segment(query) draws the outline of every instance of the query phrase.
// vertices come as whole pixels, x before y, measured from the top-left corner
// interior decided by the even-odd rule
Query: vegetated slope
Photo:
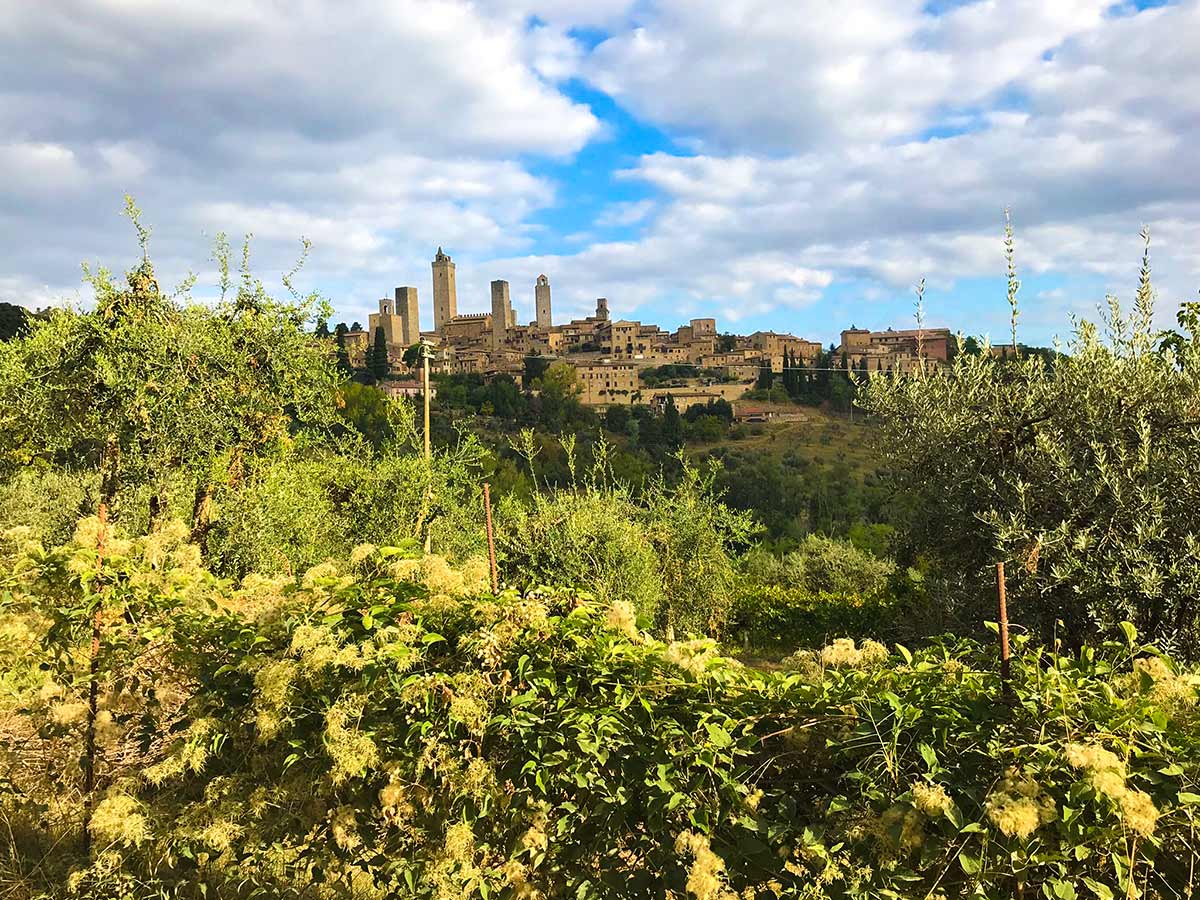
[[[698,454],[719,460],[723,468],[719,483],[725,501],[734,507],[752,512],[765,528],[765,539],[778,542],[779,549],[790,549],[806,534],[814,532],[845,536],[854,528],[886,524],[891,518],[891,497],[882,478],[882,460],[874,451],[875,429],[870,425],[806,408],[803,420],[738,426],[730,433],[744,436],[722,441],[713,448],[696,448]]]
[[[1011,705],[1003,703],[992,650],[969,643],[933,644],[916,652],[846,639],[792,660],[793,673],[763,675],[720,657],[710,641],[667,643],[649,637],[626,605],[600,606],[569,590],[488,596],[481,566],[454,570],[437,557],[407,558],[411,550],[362,547],[346,572],[326,564],[297,579],[248,579],[238,590],[205,574],[177,527],[125,542],[92,520],[63,549],[17,548],[20,579],[6,609],[6,709],[5,880],[60,896],[594,897],[1010,897],[1018,894],[1186,897],[1198,853],[1192,840],[1200,763],[1196,679],[1133,641],[1073,658],[1016,649]],[[79,751],[89,628],[63,629],[59,587],[97,572],[104,589],[99,698],[104,713],[98,773],[105,791],[90,810],[80,805],[73,758]],[[77,852],[83,817],[91,825],[92,855]]]

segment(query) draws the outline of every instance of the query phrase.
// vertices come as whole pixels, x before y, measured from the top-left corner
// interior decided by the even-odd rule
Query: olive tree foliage
[[[1185,303],[1178,314],[1179,332],[1156,331],[1147,241],[1136,298],[1128,311],[1112,296],[1099,323],[1077,321],[1067,350],[1050,364],[1040,355],[998,359],[985,347],[981,355],[959,354],[948,367],[919,371],[915,376],[873,375],[859,402],[881,422],[880,436],[895,490],[906,498],[910,549],[934,556],[967,587],[956,611],[975,623],[995,617],[995,562],[1008,562],[1011,620],[1050,637],[1061,620],[1059,635],[1078,642],[1098,633],[1112,633],[1123,619],[1135,623],[1140,632],[1196,658],[1200,650],[1200,303]],[[1014,294],[1015,271],[1009,266],[1010,299]]]
[[[236,287],[230,274],[228,242],[220,235],[215,255],[221,274],[221,299],[215,306],[190,301],[191,278],[171,295],[161,290],[148,251],[149,233],[130,197],[125,210],[136,230],[143,258],[119,284],[107,269],[84,270],[95,296],[93,309],[57,309],[47,319],[32,321],[25,335],[0,347],[0,458],[7,470],[47,463],[100,472],[100,500],[115,518],[121,516],[120,500],[149,484],[150,521],[165,509],[167,487],[181,471],[196,484],[196,525],[203,525],[212,483],[219,478],[236,479],[248,456],[269,452],[288,442],[297,428],[332,425],[337,379],[327,353],[302,328],[318,308],[318,296],[299,297],[291,285],[296,269],[283,277],[292,299],[276,302],[249,270],[248,241]]]

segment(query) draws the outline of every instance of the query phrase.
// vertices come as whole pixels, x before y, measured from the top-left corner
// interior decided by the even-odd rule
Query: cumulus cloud
[[[938,16],[919,3],[777,4],[754,1],[727,3],[661,1],[650,5],[641,23],[597,46],[590,60],[595,83],[699,149],[692,155],[664,152],[644,156],[621,177],[653,187],[660,208],[642,244],[670,243],[684,250],[684,264],[712,272],[716,261],[770,253],[806,270],[828,272],[866,295],[877,284],[894,294],[926,275],[946,289],[963,279],[1002,274],[1001,210],[1012,206],[1018,223],[1019,263],[1025,273],[1095,277],[1105,288],[1127,292],[1136,268],[1139,228],[1149,223],[1155,242],[1156,272],[1167,304],[1192,296],[1200,276],[1195,237],[1200,221],[1200,168],[1193,162],[1200,131],[1200,81],[1188,49],[1200,44],[1200,5],[1193,0],[1159,9],[1114,11],[1104,2],[964,4]],[[727,294],[746,289],[757,309],[779,301],[779,282],[768,274],[741,279],[728,264]],[[1073,311],[1063,297],[1045,296],[1031,320]]]
[[[1017,0],[1007,3],[979,2],[961,5],[941,14],[932,14],[922,0],[850,0],[838,3],[781,3],[768,0],[661,0],[650,4],[636,26],[607,40],[591,56],[594,83],[645,116],[721,146],[793,151],[832,144],[903,137],[922,130],[933,116],[979,104],[1037,66],[1045,52],[1098,24],[1108,0]]]
[[[726,320],[787,326],[790,317],[831,334],[856,305],[897,297],[923,275],[940,291],[1002,272],[1002,208],[1013,208],[1022,273],[1130,292],[1144,223],[1155,237],[1155,271],[1167,303],[1193,295],[1200,280],[1200,165],[1200,76],[1192,58],[1200,40],[1200,0],[1139,11],[1100,0],[927,3],[922,0],[850,0],[838,4],[745,0],[359,0],[284,10],[268,0],[231,5],[63,0],[32,13],[18,0],[0,4],[0,285],[1,293],[72,291],[80,257],[115,262],[128,257],[129,233],[115,226],[120,192],[133,191],[154,222],[156,259],[180,272],[202,260],[215,230],[254,231],[265,269],[286,269],[302,233],[316,242],[306,280],[330,294],[346,318],[358,318],[394,284],[416,284],[428,298],[430,252],[441,243],[459,259],[460,307],[486,309],[488,279],[508,278],[523,319],[532,316],[532,279],[550,274],[558,318],[591,311],[596,296],[609,296],[616,314],[671,323],[714,310]],[[1028,321],[1047,329],[1083,304],[1078,285],[1028,293]],[[604,119],[578,99],[580,86],[609,95],[634,124]],[[541,214],[578,205],[595,211],[552,234]],[[614,143],[579,167],[613,166],[575,181],[569,165],[583,149]],[[607,178],[617,190],[612,202],[595,201]],[[637,142],[655,130],[654,153]]]
[[[301,234],[316,242],[309,278],[331,278],[349,304],[361,304],[379,289],[356,283],[353,271],[384,266],[400,258],[423,259],[438,241],[454,241],[479,253],[528,246],[527,216],[554,199],[554,186],[530,172],[522,157],[570,158],[601,126],[588,107],[571,100],[530,65],[523,22],[456,0],[358,0],[285,9],[267,0],[221,5],[189,0],[171,5],[69,0],[32,9],[20,0],[0,0],[0,126],[8,139],[1,145],[0,270],[66,290],[77,281],[79,259],[127,257],[129,231],[113,227],[125,190],[134,193],[155,225],[155,257],[167,268],[203,258],[215,230],[254,231],[264,267],[285,267]]]

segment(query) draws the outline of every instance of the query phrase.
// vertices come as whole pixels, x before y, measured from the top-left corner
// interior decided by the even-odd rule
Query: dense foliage
[[[1196,679],[1133,640],[1076,656],[1027,654],[1019,641],[1010,703],[1003,702],[993,654],[970,644],[934,644],[915,652],[842,639],[793,659],[794,673],[761,674],[719,657],[710,642],[661,642],[647,635],[629,605],[597,605],[569,592],[482,593],[483,568],[460,569],[395,548],[363,548],[348,571],[323,565],[296,579],[249,579],[239,587],[206,574],[174,525],[133,542],[91,520],[83,522],[69,546],[46,550],[23,534],[9,533],[10,577],[2,676],[5,689],[5,878],[58,896],[595,897],[826,897],[1187,896],[1192,891],[1200,765]],[[82,811],[71,756],[80,738],[79,689],[87,631],[70,628],[69,597],[98,591],[112,628],[102,647],[101,798]],[[94,840],[90,856],[75,850],[84,815]]]
[[[949,368],[928,370],[915,377],[874,376],[861,402],[880,419],[888,471],[908,513],[901,530],[912,548],[937,558],[945,571],[960,573],[969,590],[956,597],[962,622],[982,621],[976,588],[997,561],[1010,562],[1013,617],[1049,640],[1059,620],[1075,643],[1095,634],[1112,634],[1124,620],[1192,658],[1200,654],[1200,391],[1200,304],[1185,304],[1179,316],[1180,332],[1160,333],[1153,325],[1153,291],[1146,259],[1133,312],[1126,315],[1114,299],[1102,327],[1080,322],[1068,351],[1051,366],[1042,355],[1001,359],[990,353],[960,354]]]
[[[730,509],[714,495],[712,470],[701,472],[682,459],[680,478],[673,485],[658,477],[636,496],[610,473],[603,444],[589,470],[574,478],[574,445],[567,442],[573,477],[570,487],[537,494],[530,504],[507,502],[500,509],[499,550],[507,582],[523,588],[539,584],[584,585],[604,602],[624,602],[661,629],[670,633],[721,635],[728,616],[735,576],[734,557],[753,533],[750,517]],[[532,434],[525,433],[526,459],[531,467],[535,455]]]

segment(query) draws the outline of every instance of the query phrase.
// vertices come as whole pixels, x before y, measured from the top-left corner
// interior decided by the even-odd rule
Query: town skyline
[[[573,304],[563,311],[550,299],[558,286],[548,273],[539,272],[529,285],[516,285],[506,277],[497,277],[489,280],[487,296],[476,303],[466,298],[457,290],[459,265],[441,244],[431,260],[432,273],[425,284],[398,284],[376,301],[377,308],[357,317],[346,317],[334,304],[334,314],[327,322],[327,326],[360,324],[362,332],[371,336],[375,326],[370,324],[383,308],[383,304],[390,304],[398,317],[409,310],[415,311],[419,329],[407,333],[415,342],[417,334],[431,336],[439,332],[439,306],[446,306],[445,317],[472,318],[494,314],[496,285],[504,283],[513,324],[549,325],[554,311],[561,317],[583,319],[590,312]],[[905,331],[916,322],[876,322],[863,317],[846,323],[829,323],[830,333],[813,334],[814,342],[826,346],[838,346],[842,330],[865,328],[870,331]],[[672,330],[699,319],[719,319],[700,310],[690,315],[682,313],[651,323]],[[449,306],[438,298],[439,265],[445,279],[445,264],[449,266],[453,297]],[[727,328],[717,330],[723,334],[746,335],[759,331],[790,333],[790,329],[738,328],[736,318]],[[611,298],[598,295],[590,302],[593,309],[597,300],[605,302],[609,317],[641,321],[620,313],[620,305]],[[925,327],[932,329],[947,328],[939,321]],[[964,331],[964,336],[980,337]]]
[[[839,365],[845,372],[904,371],[948,363],[958,346],[949,328],[918,323],[918,328],[875,331],[853,325],[841,330],[839,343],[828,345],[786,331],[762,330],[741,334],[720,331],[716,317],[695,317],[672,331],[657,323],[613,317],[607,297],[597,298],[591,315],[554,322],[551,284],[543,272],[535,281],[535,318],[522,325],[512,304],[510,283],[500,278],[490,281],[490,310],[476,313],[458,309],[457,265],[440,245],[431,262],[432,329],[422,329],[419,288],[409,285],[395,287],[392,296],[381,297],[365,328],[349,328],[341,321],[334,328],[339,364],[349,371],[367,372],[389,392],[407,396],[420,386],[394,377],[398,371],[413,375],[417,367],[409,353],[418,342],[425,350],[422,357],[435,373],[450,375],[507,376],[532,388],[538,367],[562,362],[570,366],[584,405],[602,407],[645,402],[644,373],[682,366],[698,384],[685,388],[683,404],[703,404],[740,397],[752,385],[801,370],[828,372]],[[650,404],[663,404],[678,391],[650,395]]]

